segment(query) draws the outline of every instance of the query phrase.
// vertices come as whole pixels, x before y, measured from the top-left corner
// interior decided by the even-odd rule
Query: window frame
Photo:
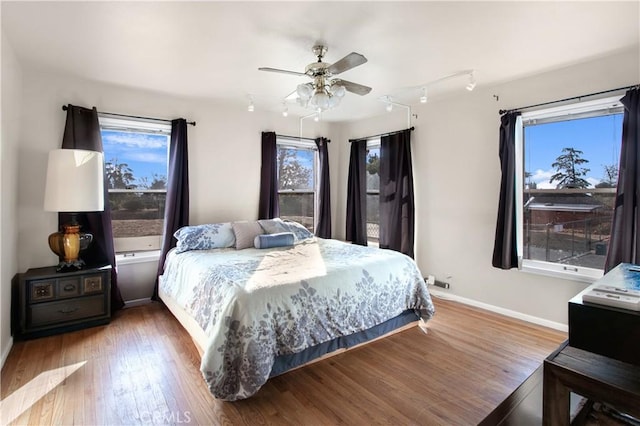
[[[166,175],[168,184],[170,139],[171,133],[171,123],[158,120],[139,118],[124,118],[110,114],[104,113],[98,113],[98,117],[101,134],[103,130],[111,130],[125,132],[131,132],[151,134],[161,134],[167,136],[167,154]],[[114,250],[117,255],[134,252],[153,251],[161,250],[163,236],[161,231],[160,235],[155,235],[131,237],[113,237]],[[116,188],[112,189],[107,189],[108,194],[125,193],[141,194],[152,193],[164,193],[166,198],[167,189],[145,189],[135,188],[129,189]],[[109,160],[105,154],[105,163]]]
[[[620,101],[621,96],[610,96],[599,99],[554,107],[525,112],[517,117],[515,129],[515,168],[516,238],[519,269],[524,272],[583,282],[592,283],[603,276],[604,271],[599,269],[524,258],[524,207],[523,203],[525,190],[524,143],[524,128],[530,122],[541,124],[620,113],[623,107]],[[616,188],[590,188],[580,190],[572,189],[571,192],[608,193],[615,192]]]
[[[381,142],[381,137],[375,137],[366,140],[366,147],[367,153],[365,159],[365,177],[366,175],[366,168],[367,164],[366,161],[366,157],[368,157],[369,150],[377,148],[379,152],[379,156],[380,158]],[[375,246],[379,245],[379,234],[380,236],[379,227],[379,222],[378,225],[378,239],[371,239],[368,230],[368,225],[367,228],[367,243]],[[377,191],[370,191],[367,186],[365,193],[365,204],[369,195],[377,195],[379,199],[380,190],[379,187]],[[366,215],[365,217],[365,222],[368,224]],[[368,207],[367,205],[365,211],[368,212]],[[380,204],[378,201],[378,211]],[[379,176],[379,170],[378,172],[378,178]]]
[[[292,139],[276,135],[276,158],[279,148],[298,149],[303,149],[313,151],[314,155],[312,176],[313,174],[313,191],[296,189],[281,190],[279,187],[279,175],[278,178],[278,193],[279,199],[281,194],[313,194],[313,228],[312,232],[315,234],[317,228],[318,222],[320,176],[320,161],[318,148],[315,141],[309,141],[301,139]]]

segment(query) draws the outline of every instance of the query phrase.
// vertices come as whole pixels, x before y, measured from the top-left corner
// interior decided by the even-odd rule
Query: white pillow
[[[174,237],[177,239],[176,252],[179,253],[192,250],[205,250],[217,248],[222,248],[233,247],[235,242],[235,238],[231,223],[227,222],[223,223],[219,223],[190,226],[185,226],[179,229],[174,233]]]

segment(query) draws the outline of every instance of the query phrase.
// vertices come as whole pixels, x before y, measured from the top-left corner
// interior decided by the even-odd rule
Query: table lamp
[[[45,211],[72,213],[70,222],[62,225],[62,231],[51,234],[48,239],[50,248],[61,260],[58,266],[58,270],[81,269],[84,263],[78,256],[82,245],[88,245],[92,238],[91,234],[81,234],[76,214],[82,212],[104,211],[104,166],[103,153],[94,151],[74,149],[59,149],[49,152],[44,204]]]

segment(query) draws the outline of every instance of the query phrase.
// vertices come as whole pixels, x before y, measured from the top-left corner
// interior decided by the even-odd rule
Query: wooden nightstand
[[[56,272],[56,266],[30,269],[25,273],[19,275],[18,287],[17,326],[17,339],[23,339],[48,335],[109,323],[110,319],[110,291],[111,265],[71,272]]]

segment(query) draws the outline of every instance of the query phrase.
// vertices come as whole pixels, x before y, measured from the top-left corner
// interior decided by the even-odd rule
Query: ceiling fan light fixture
[[[346,93],[346,88],[338,83],[333,83],[330,89],[330,93],[334,96],[340,98],[344,97]]]
[[[313,91],[313,86],[309,83],[305,84],[299,84],[297,87],[296,91],[299,97],[305,99],[309,99],[312,97]]]
[[[329,108],[329,103],[330,97],[323,91],[317,91],[313,96],[311,99],[311,105],[321,110],[325,110]]]
[[[305,84],[296,85],[296,89],[287,99],[295,94],[299,105],[306,108],[323,111],[336,107],[340,104],[347,91],[362,96],[366,95],[372,90],[371,87],[340,79],[330,80],[335,76],[367,62],[364,56],[353,51],[332,64],[323,62],[323,58],[327,51],[327,46],[318,44],[312,47],[312,51],[318,60],[307,65],[304,72],[299,72],[267,67],[261,67],[257,70],[311,77],[313,81]]]

